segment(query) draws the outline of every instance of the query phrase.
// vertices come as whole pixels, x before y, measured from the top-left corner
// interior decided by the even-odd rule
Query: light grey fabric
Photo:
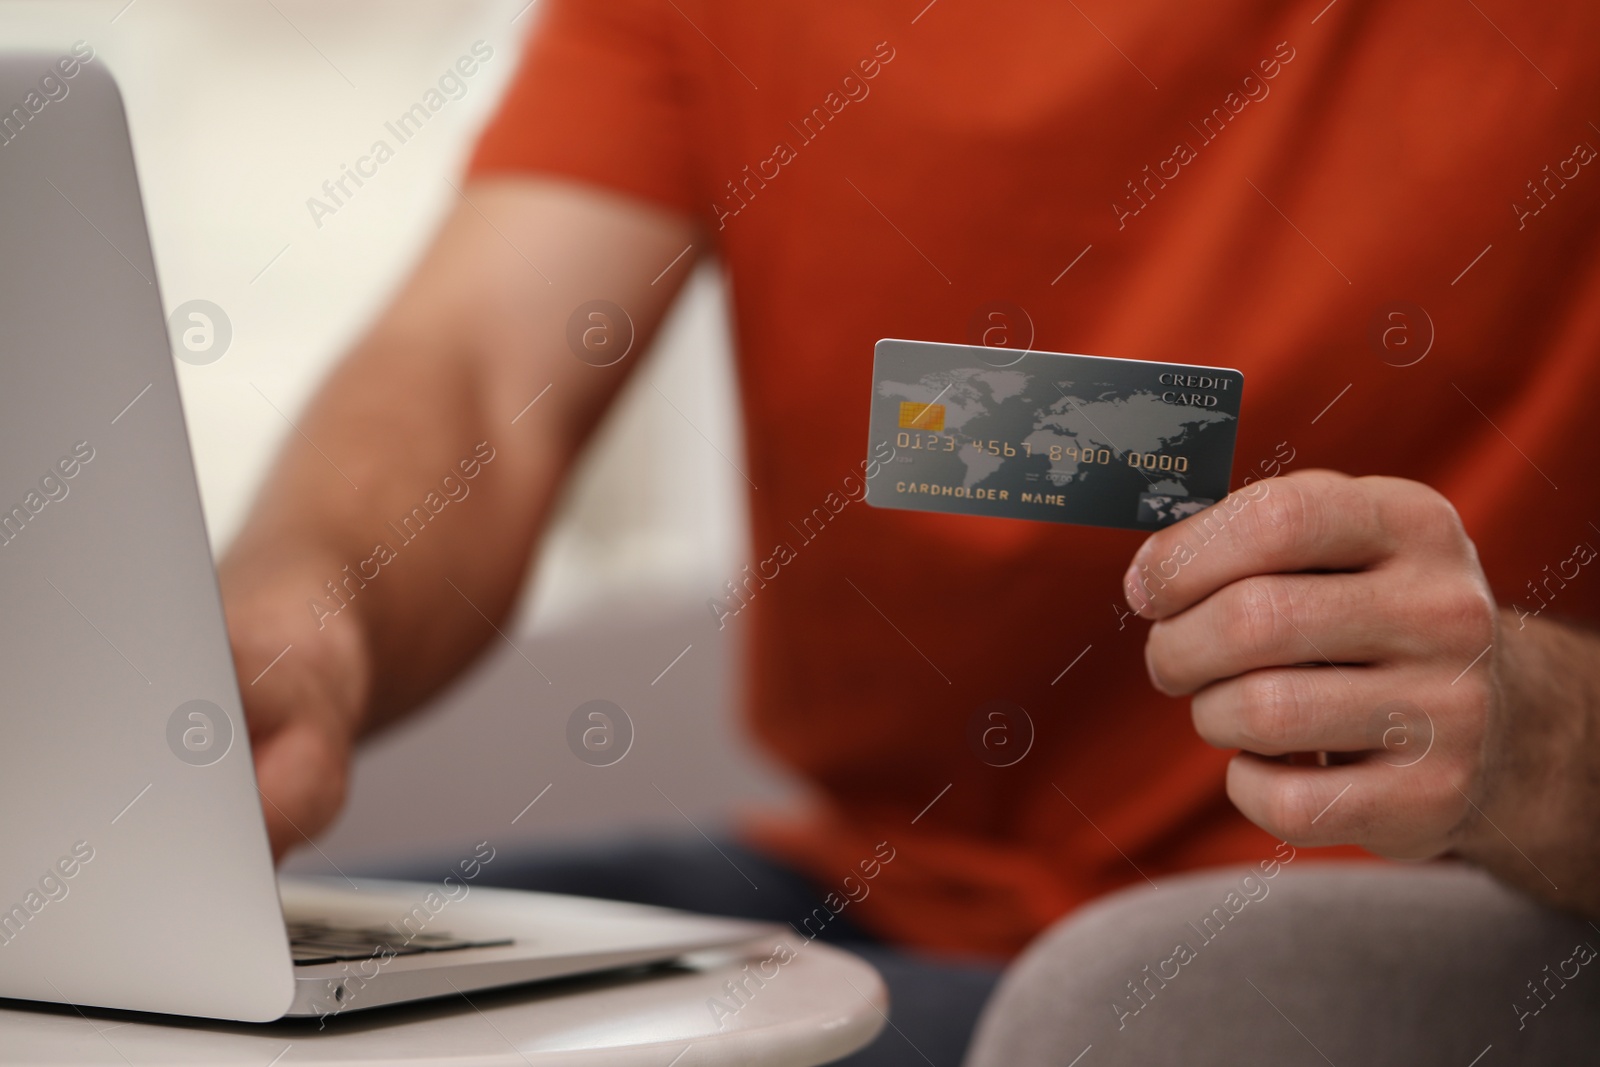
[[[1303,858],[1265,878],[1257,868],[1199,873],[1116,894],[1076,912],[1042,935],[1013,966],[985,1010],[966,1067],[1077,1067],[1262,1064],[1277,1067],[1501,1067],[1600,1064],[1600,929],[1579,918],[1547,910],[1476,871],[1453,865],[1312,864]]]

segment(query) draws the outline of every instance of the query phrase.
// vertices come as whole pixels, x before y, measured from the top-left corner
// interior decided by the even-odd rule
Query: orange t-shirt
[[[796,556],[726,624],[751,628],[750,718],[761,741],[818,788],[821,810],[801,821],[758,827],[757,841],[832,885],[889,841],[894,857],[848,914],[888,937],[929,948],[1009,954],[1067,909],[1106,891],[1194,866],[1267,859],[1275,843],[1231,808],[1222,783],[1228,757],[1196,738],[1186,703],[1153,692],[1142,663],[1145,624],[1120,618],[1120,581],[1139,533],[845,506],[814,532],[797,529],[864,459],[873,345],[881,337],[971,342],[978,312],[997,300],[1025,310],[1038,349],[1239,367],[1246,379],[1233,479],[1313,466],[1418,479],[1443,491],[1459,508],[1499,598],[1554,616],[1600,619],[1600,576],[1573,562],[1575,544],[1600,545],[1593,432],[1600,377],[1600,7],[1586,0],[1535,5],[1403,0],[1040,3],[548,0],[523,68],[474,159],[474,172],[541,172],[593,183],[701,218],[730,275],[747,442],[755,559],[786,543]],[[1013,767],[987,766],[967,740],[973,711],[998,698],[1025,707],[1037,732],[1031,752]]]

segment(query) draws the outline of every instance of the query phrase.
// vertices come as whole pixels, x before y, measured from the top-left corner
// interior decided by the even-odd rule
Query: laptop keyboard
[[[464,940],[442,932],[433,933],[399,934],[391,927],[349,927],[321,921],[289,921],[288,930],[292,957],[294,965],[308,965],[382,957],[416,955],[473,948],[510,945],[513,939],[483,940]]]

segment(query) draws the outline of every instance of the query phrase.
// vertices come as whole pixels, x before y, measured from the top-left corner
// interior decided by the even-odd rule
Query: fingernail
[[[1137,612],[1142,611],[1145,603],[1145,599],[1138,590],[1139,562],[1139,554],[1136,553],[1134,560],[1130,565],[1123,578],[1123,588],[1126,602]]]

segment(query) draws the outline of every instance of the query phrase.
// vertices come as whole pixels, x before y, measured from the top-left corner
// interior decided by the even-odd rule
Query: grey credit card
[[[1221,499],[1228,491],[1244,377],[1238,370],[1184,364],[889,339],[875,345],[869,452],[879,460],[894,451],[870,486],[867,501],[878,507],[1048,521],[1148,531],[1174,523]]]

